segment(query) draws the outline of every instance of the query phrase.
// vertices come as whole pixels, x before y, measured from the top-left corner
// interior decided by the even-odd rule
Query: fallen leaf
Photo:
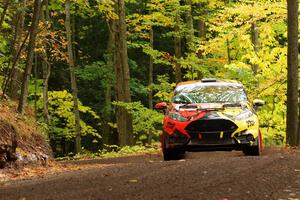
[[[226,197],[222,197],[222,198],[219,199],[221,200],[230,200]]]

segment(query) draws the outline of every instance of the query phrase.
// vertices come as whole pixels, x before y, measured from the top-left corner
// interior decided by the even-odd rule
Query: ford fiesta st
[[[242,84],[235,81],[208,79],[203,79],[200,81],[184,82],[178,84],[174,92],[171,104],[161,103],[155,105],[156,109],[165,109],[164,130],[161,139],[162,148],[165,161],[166,160],[174,159],[188,151],[221,150],[241,150],[247,155],[260,155],[262,150],[262,135],[259,129],[259,123],[256,111],[260,106],[264,105],[264,101],[255,99],[251,105]]]

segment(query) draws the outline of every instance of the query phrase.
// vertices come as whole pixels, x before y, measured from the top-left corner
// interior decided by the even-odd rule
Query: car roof
[[[191,81],[181,82],[177,84],[176,91],[181,90],[185,88],[199,87],[203,86],[204,87],[228,87],[243,88],[243,86],[240,82],[233,80],[209,79],[201,79],[203,80],[199,80]]]

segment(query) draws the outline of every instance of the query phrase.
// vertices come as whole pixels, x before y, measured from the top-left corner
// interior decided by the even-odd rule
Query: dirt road
[[[281,150],[267,149],[262,157],[247,157],[239,152],[212,152],[188,153],[185,160],[181,160],[164,162],[160,155],[152,155],[118,158],[87,161],[78,161],[67,163],[67,165],[73,165],[96,164],[102,167],[97,168],[85,169],[78,171],[70,171],[41,178],[23,181],[16,181],[4,186],[0,186],[0,200],[25,198],[26,200],[37,199],[51,199],[55,200],[60,199],[100,199],[157,199],[161,200],[168,199],[211,199],[209,200],[232,199],[300,199],[300,152],[286,152]]]

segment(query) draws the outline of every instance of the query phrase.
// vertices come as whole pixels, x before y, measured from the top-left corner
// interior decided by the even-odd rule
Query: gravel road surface
[[[65,165],[74,165],[97,164],[97,168],[84,169],[73,171],[67,171],[55,175],[51,175],[41,178],[34,178],[30,180],[13,181],[4,186],[0,186],[0,200],[13,199],[31,200],[54,199],[70,200],[97,199],[101,200],[112,199],[120,200],[127,199],[155,199],[159,200],[170,199],[184,199],[188,200],[203,199],[215,200],[238,199],[288,199],[293,200],[300,199],[300,152],[274,149],[266,149],[263,155],[259,157],[251,156],[245,156],[240,152],[235,151],[231,152],[211,152],[187,153],[186,159],[171,161],[162,161],[162,155],[148,155],[95,160],[66,162]]]

